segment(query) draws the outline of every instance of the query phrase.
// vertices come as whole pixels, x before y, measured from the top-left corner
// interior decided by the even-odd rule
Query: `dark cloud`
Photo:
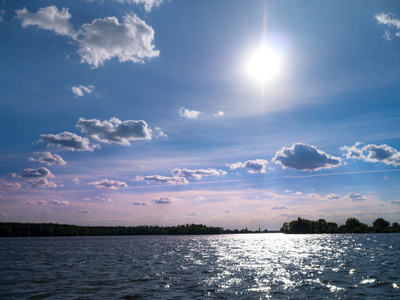
[[[120,120],[116,118],[112,118],[108,121],[101,121],[96,119],[92,119],[88,120],[84,118],[80,118],[77,123],[77,127],[80,127],[82,131],[88,134],[92,138],[103,143],[116,143],[122,145],[130,145],[131,141],[147,140],[151,139],[151,131],[148,127],[146,122],[142,120],[137,121],[133,120],[120,121]]]
[[[100,146],[96,145],[90,145],[89,139],[79,136],[73,133],[67,132],[56,134],[44,134],[40,135],[40,142],[45,142],[49,146],[56,146],[65,150],[74,151],[92,151]]]
[[[337,167],[341,165],[341,158],[332,156],[323,152],[324,151],[319,150],[314,146],[302,143],[296,143],[290,148],[285,147],[278,151],[273,159],[274,162],[281,165],[284,168],[292,168],[297,170],[308,171],[315,171],[323,169],[329,169],[333,167]]]
[[[166,197],[163,197],[159,198],[155,198],[151,200],[156,204],[170,204],[174,203],[174,200],[170,198]]]
[[[142,202],[133,202],[132,204],[136,206],[146,206],[149,204]]]
[[[363,201],[365,200],[361,194],[355,193],[348,193],[348,197],[353,201]]]
[[[69,205],[69,202],[67,201],[51,200],[50,199],[49,204],[54,205]]]
[[[32,178],[36,178],[53,177],[55,176],[46,168],[42,167],[35,169],[28,169],[30,168],[25,169],[20,173],[20,177]]]
[[[27,182],[30,188],[56,188],[57,186],[58,185],[52,182],[50,182],[45,178],[39,178],[41,179],[33,180],[27,180]]]
[[[270,209],[277,210],[281,210],[286,209],[288,208],[284,206],[280,206],[276,207],[277,206],[273,207]]]

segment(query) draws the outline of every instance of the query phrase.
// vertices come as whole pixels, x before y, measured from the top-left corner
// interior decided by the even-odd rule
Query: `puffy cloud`
[[[336,200],[340,199],[340,196],[336,194],[330,194],[325,197],[325,198],[329,200]]]
[[[350,147],[346,146],[342,146],[340,149],[343,151],[347,151],[345,154],[347,159],[348,158],[361,159],[368,162],[374,162],[372,163],[378,162],[383,163],[387,165],[400,166],[400,152],[393,148],[385,144],[381,145],[369,144],[361,148],[356,148],[362,144],[357,142],[355,145]]]
[[[83,214],[88,214],[91,212],[88,210],[79,210],[76,212]]]
[[[159,198],[155,198],[151,200],[156,204],[170,204],[174,203],[174,200],[171,198],[166,197],[163,197]]]
[[[391,13],[387,14],[382,12],[382,13],[375,15],[375,18],[379,24],[387,25],[387,26],[391,27],[395,27],[398,31],[395,35],[399,37],[400,35],[400,19],[394,18],[396,17],[392,14]],[[384,35],[383,37],[387,40],[391,40],[391,32],[388,30],[387,30]]]
[[[212,115],[215,117],[220,117],[224,116],[224,112],[222,111],[217,111],[219,112]]]
[[[273,207],[270,209],[276,210],[280,210],[287,209],[287,207],[283,206],[278,206],[276,207],[277,206]]]
[[[136,206],[146,206],[149,204],[142,202],[133,202],[132,204]]]
[[[51,178],[55,176],[51,173],[51,171],[46,168],[42,167],[39,168],[35,169],[28,169],[30,168],[25,169],[20,173],[20,177],[34,178],[43,177],[49,177]]]
[[[193,170],[189,169],[175,169],[170,172],[175,176],[189,178],[200,179],[204,176],[217,176],[226,175],[227,173],[226,171],[209,168],[210,169],[197,169]]]
[[[196,118],[201,114],[203,114],[202,112],[194,110],[189,110],[182,107],[181,107],[179,111],[179,115],[185,118],[187,118],[191,119]]]
[[[82,27],[80,37],[78,41],[80,45],[78,52],[81,57],[81,62],[85,62],[96,68],[107,60],[117,57],[120,62],[130,61],[135,63],[139,62],[143,63],[147,59],[159,56],[159,51],[154,49],[152,42],[154,38],[154,31],[152,27],[148,25],[142,20],[134,14],[123,16],[123,23],[120,23],[116,17],[107,17],[103,19],[94,19],[91,24],[84,24]]]
[[[318,149],[314,146],[302,143],[296,143],[290,148],[285,147],[276,153],[273,159],[274,162],[281,165],[284,168],[292,168],[297,170],[308,171],[317,171],[323,169],[329,169],[333,167],[337,167],[341,165],[341,158],[329,155],[322,151]]]
[[[151,131],[148,127],[146,122],[142,120],[137,121],[133,120],[120,121],[120,120],[116,118],[112,118],[108,121],[101,121],[96,119],[92,119],[88,120],[84,118],[80,118],[76,126],[81,128],[82,132],[86,132],[89,136],[101,142],[106,143],[116,143],[122,145],[130,145],[130,141],[147,140],[151,139]]]
[[[79,178],[77,177],[75,177],[71,180],[77,185],[81,184],[80,183]]]
[[[31,13],[25,8],[16,11],[17,17],[21,22],[22,27],[33,26],[37,26],[43,29],[51,30],[58,34],[68,36],[79,45],[78,54],[80,55],[82,63],[88,63],[94,68],[104,64],[104,62],[113,58],[118,58],[120,62],[130,61],[136,63],[144,63],[146,59],[159,56],[159,51],[154,49],[152,43],[154,39],[154,29],[134,14],[123,16],[123,24],[115,17],[110,17],[95,19],[90,23],[83,24],[79,30],[75,31],[69,21],[71,16],[65,7],[60,11],[54,6],[50,6],[45,8],[40,8],[37,13]],[[153,7],[149,2],[147,8]],[[155,6],[158,1],[152,2]]]
[[[11,183],[7,183],[3,185],[4,188],[11,189],[20,189],[21,185],[19,184],[21,183],[15,182]]]
[[[17,17],[21,22],[21,27],[33,26],[35,25],[42,29],[54,31],[55,33],[60,35],[75,36],[75,32],[68,20],[72,17],[71,16],[67,8],[62,8],[60,12],[56,6],[48,6],[50,7],[41,8],[35,13],[30,13],[25,7],[20,10],[16,10]]]
[[[56,188],[57,186],[58,185],[52,182],[50,182],[45,178],[39,178],[41,179],[33,180],[27,180],[27,182],[31,188]]]
[[[73,93],[76,97],[81,97],[85,95],[85,94],[89,94],[93,93],[95,86],[93,85],[86,86],[80,85],[76,86],[72,86],[71,89]]]
[[[268,164],[268,160],[259,159],[255,159],[257,160],[249,160],[244,163],[239,162],[231,164],[228,164],[230,170],[234,170],[240,168],[246,168],[249,173],[266,173],[266,168]]]
[[[159,175],[151,175],[147,176],[137,176],[135,179],[135,181],[152,181],[162,183],[166,183],[176,185],[187,184],[189,183],[186,178],[182,177],[170,177]]]
[[[63,132],[58,134],[44,134],[40,135],[40,142],[46,142],[48,146],[56,146],[65,150],[72,151],[92,151],[100,146],[96,145],[90,145],[89,139],[79,136],[73,133],[67,132]]]
[[[88,183],[88,185],[95,185],[97,188],[104,189],[116,190],[120,188],[125,188],[129,186],[124,182],[111,180],[107,179],[102,179],[104,180]]]
[[[49,204],[54,205],[69,205],[69,202],[67,201],[51,200],[50,199]]]
[[[353,201],[363,201],[365,200],[361,194],[355,193],[348,193],[348,197]]]
[[[37,162],[47,164],[48,166],[57,165],[66,165],[66,161],[59,155],[55,154],[51,154],[50,152],[43,152],[40,157],[37,158],[31,157],[28,158],[28,161],[33,162]]]

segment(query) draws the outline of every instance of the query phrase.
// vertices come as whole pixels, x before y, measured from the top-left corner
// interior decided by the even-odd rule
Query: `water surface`
[[[128,236],[94,237],[5,238],[0,238],[0,299],[208,299],[396,299],[400,299],[400,234],[388,234],[287,235],[281,234],[255,234],[200,236]]]

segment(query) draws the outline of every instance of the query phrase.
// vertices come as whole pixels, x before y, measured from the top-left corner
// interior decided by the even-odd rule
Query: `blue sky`
[[[327,220],[342,223],[350,216],[369,224],[379,216],[398,223],[400,214],[400,101],[400,5],[398,1],[203,1],[154,0],[86,1],[3,1],[0,5],[0,78],[2,85],[0,92],[0,222],[52,222],[85,225],[170,225],[197,223],[227,228],[278,229],[283,223],[298,217]]]

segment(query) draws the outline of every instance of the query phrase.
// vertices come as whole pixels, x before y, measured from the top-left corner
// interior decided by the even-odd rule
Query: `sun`
[[[281,69],[281,64],[282,60],[279,54],[273,50],[267,47],[263,47],[258,50],[253,52],[248,58],[247,65],[247,72],[254,78],[259,81],[263,83],[270,81],[278,76]]]

